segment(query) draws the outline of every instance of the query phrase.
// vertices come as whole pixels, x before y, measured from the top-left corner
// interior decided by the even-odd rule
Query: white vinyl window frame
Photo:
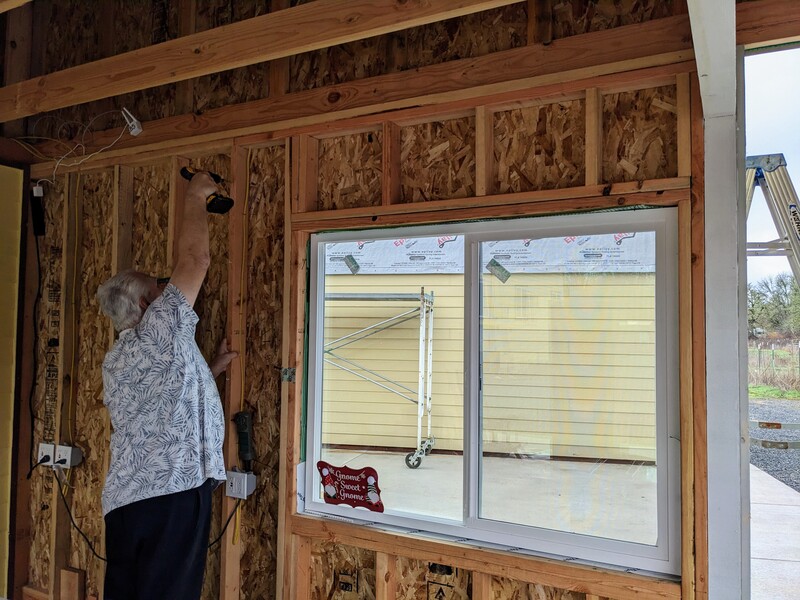
[[[679,575],[681,562],[680,521],[681,503],[678,332],[678,266],[677,207],[646,210],[582,213],[555,216],[369,230],[329,232],[312,235],[310,245],[308,376],[306,459],[304,474],[298,477],[298,487],[304,500],[301,512],[370,525],[434,534],[479,546],[500,547],[570,560],[668,575]],[[537,239],[571,235],[595,235],[620,232],[655,231],[656,257],[655,290],[656,312],[656,404],[657,544],[651,545],[489,520],[479,517],[481,439],[480,423],[479,370],[480,243],[484,241],[525,238]],[[369,239],[377,240],[441,235],[464,235],[464,340],[464,469],[463,520],[453,520],[397,511],[377,513],[326,503],[320,498],[321,481],[315,465],[321,459],[323,338],[324,250],[327,243]]]

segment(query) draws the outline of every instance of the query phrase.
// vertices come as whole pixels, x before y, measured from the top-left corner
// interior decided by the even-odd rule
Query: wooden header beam
[[[0,123],[38,113],[66,107],[258,63],[272,60],[512,4],[522,0],[350,0],[317,0],[311,3],[249,19],[28,80],[0,89]]]

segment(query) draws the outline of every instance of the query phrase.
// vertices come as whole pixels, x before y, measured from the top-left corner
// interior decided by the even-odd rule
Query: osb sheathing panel
[[[366,78],[387,73],[390,59],[391,36],[385,35],[356,41],[290,57],[289,62],[290,79],[289,84],[289,91],[294,92]]]
[[[471,596],[471,573],[464,570],[403,557],[397,557],[397,600],[468,600]]]
[[[208,218],[211,262],[205,281],[195,304],[195,311],[199,317],[196,334],[198,345],[204,357],[208,360],[212,359],[220,342],[225,338],[227,316],[228,272],[228,220],[227,216],[211,214]],[[206,600],[219,598],[220,555],[219,544],[207,556],[202,598]],[[215,172],[228,181],[230,177],[230,158],[226,155],[213,155],[193,160],[191,164],[194,168]],[[221,501],[223,490],[218,488],[213,497],[211,528],[211,537],[215,538],[219,534],[221,523]],[[224,397],[224,378],[219,378],[217,382],[221,397]]]
[[[496,172],[492,175],[499,193],[561,188],[584,185],[585,179],[585,113],[583,100],[528,107],[500,112],[494,115],[494,149]]]
[[[608,183],[673,177],[677,176],[677,103],[675,86],[661,87],[603,96],[603,181]]]
[[[604,30],[625,25],[640,23],[673,15],[673,0],[565,0],[561,1],[555,0],[553,4],[552,12],[553,16],[553,38],[562,38],[593,31]]]
[[[441,122],[432,122],[401,128],[401,166],[402,172],[401,201],[406,202],[414,202],[474,196],[475,192],[475,117],[465,117]]]
[[[316,541],[312,544],[311,555],[311,600],[375,600],[375,553],[369,550],[325,541]]]
[[[220,107],[228,104],[244,102],[263,98],[268,95],[269,63],[259,63],[194,79],[194,111],[202,111]],[[197,3],[196,31],[200,32],[268,13],[271,2],[263,0],[205,0]]]
[[[278,487],[280,432],[280,373],[277,367],[281,365],[284,253],[285,150],[280,146],[254,150],[250,157],[247,244],[247,278],[246,355],[244,395],[244,408],[252,413],[255,456],[253,469],[257,476],[256,491],[242,504],[241,515],[242,554],[240,564],[241,594],[243,600],[258,600],[275,597],[275,577],[277,553]]]
[[[586,600],[586,593],[566,591],[537,584],[524,583],[501,577],[492,577],[492,582],[491,587],[492,593],[490,598],[494,600]]]
[[[382,131],[377,131],[320,140],[319,145],[319,173],[317,210],[326,210],[381,205],[382,147]]]
[[[168,276],[168,253],[169,205],[171,170],[170,162],[160,164],[135,167],[133,171],[133,201],[132,246],[133,268],[148,274],[158,276]]]
[[[41,267],[39,282],[41,294],[37,312],[36,375],[33,401],[34,423],[34,448],[38,447],[38,442],[54,440],[56,421],[54,413],[57,391],[60,384],[59,363],[59,330],[61,315],[61,282],[62,266],[64,178],[56,178],[54,186],[48,186],[43,201],[45,217],[45,236],[37,238]],[[30,481],[31,543],[29,558],[29,584],[46,590],[50,585],[49,574],[50,560],[49,544],[52,519],[53,470],[40,467],[34,472]]]
[[[65,397],[64,402],[72,402],[70,412],[75,424],[75,444],[84,450],[83,465],[71,472],[71,483],[73,490],[71,511],[75,520],[96,548],[100,547],[103,534],[101,495],[104,483],[106,455],[108,451],[107,412],[103,404],[102,363],[110,342],[110,325],[108,319],[101,314],[95,293],[99,285],[111,275],[111,241],[109,233],[112,229],[113,206],[109,199],[113,196],[114,172],[105,171],[81,176],[80,180],[83,208],[80,259],[76,276],[77,288],[75,292],[79,299],[76,357],[77,395],[72,399]],[[97,594],[102,587],[102,564],[94,558],[80,534],[72,527],[70,535],[69,565],[86,571],[86,585],[88,594]]]

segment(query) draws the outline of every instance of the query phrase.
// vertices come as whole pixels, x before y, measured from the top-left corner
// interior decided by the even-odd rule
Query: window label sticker
[[[318,461],[317,468],[321,477],[323,489],[323,500],[329,504],[344,504],[354,507],[359,507],[376,512],[384,512],[384,506],[380,497],[380,489],[378,485],[378,475],[375,469],[371,467],[365,467],[361,469],[352,469],[348,467],[337,467],[323,461]]]

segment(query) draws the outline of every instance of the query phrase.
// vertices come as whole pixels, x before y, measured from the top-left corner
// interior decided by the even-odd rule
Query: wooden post
[[[168,241],[167,258],[168,270],[170,271],[174,268],[177,252],[177,238],[180,231],[185,196],[188,183],[180,174],[180,169],[185,166],[189,166],[189,159],[175,155],[172,160],[168,220]]]
[[[494,194],[494,119],[493,112],[485,106],[478,106],[476,110],[476,147],[475,151],[476,157],[476,197]]]
[[[382,205],[398,204],[401,199],[401,127],[393,122],[388,121],[383,123],[383,148],[382,161],[383,167],[382,190]]]
[[[678,177],[691,176],[692,153],[691,144],[691,110],[690,87],[690,77],[688,73],[681,73],[677,75],[677,122],[678,166]]]
[[[375,569],[376,577],[375,600],[396,600],[397,596],[397,556],[383,552],[376,552],[376,565]],[[473,599],[477,599],[473,594]]]
[[[585,179],[585,185],[594,185],[602,182],[602,160],[603,154],[602,117],[603,113],[602,96],[597,88],[586,89],[585,111],[586,131],[586,145],[585,158],[586,164]]]
[[[551,43],[553,34],[552,29],[553,22],[552,13],[552,0],[527,0],[528,15],[527,30],[527,40],[529,45],[534,44],[542,44],[547,45]]]
[[[269,96],[272,97],[283,95],[289,91],[290,80],[289,73],[289,58],[286,57],[274,60],[269,63]],[[290,0],[272,0],[270,7],[270,12],[274,12],[285,9],[290,7]]]
[[[71,412],[77,397],[77,336],[81,287],[78,280],[78,272],[81,256],[82,191],[81,174],[69,174],[67,178],[64,217],[61,288],[61,317],[59,329],[59,373],[62,379],[58,389],[55,415],[58,422],[55,432],[55,444],[65,443],[73,446]],[[68,566],[70,546],[70,519],[61,496],[59,480],[53,482],[52,502],[52,524],[50,546],[50,570],[49,579],[51,583],[50,600],[60,600],[61,570]],[[68,504],[72,498],[69,487],[63,491]]]
[[[178,36],[181,37],[194,34],[196,30],[196,24],[197,4],[196,0],[178,0]],[[175,110],[176,114],[185,114],[193,112],[194,108],[194,79],[188,79],[176,83]]]
[[[310,599],[311,569],[311,541],[308,537],[294,536],[293,567],[294,594],[290,597],[294,600],[306,600]]]
[[[60,573],[60,585],[61,589],[60,596],[60,600],[85,600],[85,587],[86,573],[85,571],[72,568],[63,568]]]
[[[299,210],[302,212],[315,210],[318,200],[318,178],[319,148],[318,139],[304,134],[298,137],[297,159],[299,171],[298,176],[298,194]]]
[[[231,362],[226,378],[224,411],[227,416],[228,427],[225,438],[224,455],[226,465],[238,464],[238,440],[235,425],[232,420],[233,415],[242,410],[243,402],[246,355],[246,346],[247,226],[249,151],[245,148],[234,145],[231,156],[232,187],[230,192],[236,203],[229,213],[228,294],[227,337],[230,349],[239,351],[239,356]],[[241,540],[237,538],[235,527],[228,527],[221,540],[220,595],[221,600],[238,600],[240,593],[240,578]],[[221,524],[225,521],[236,505],[236,500],[225,496],[221,503]]]
[[[6,27],[4,77],[4,86],[31,78],[32,39],[33,27],[33,3],[27,3],[8,12],[6,16]],[[17,137],[25,135],[25,119],[14,120],[3,124],[3,136],[8,137]]]
[[[472,600],[493,600],[492,585],[492,575],[479,572],[473,572],[472,576],[473,578],[473,589]]]

